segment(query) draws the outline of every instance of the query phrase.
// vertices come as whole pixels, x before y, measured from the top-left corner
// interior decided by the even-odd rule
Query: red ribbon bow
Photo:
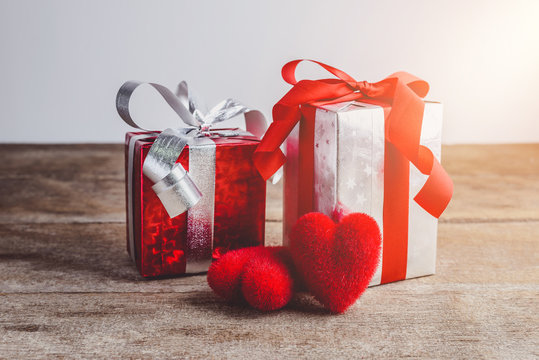
[[[314,114],[309,114],[304,105],[320,106],[326,104],[357,100],[368,103],[383,106],[385,112],[386,166],[386,180],[388,176],[387,168],[390,162],[392,167],[411,163],[424,174],[429,176],[426,182],[414,199],[417,203],[434,217],[438,218],[446,208],[452,196],[453,184],[445,170],[427,147],[420,145],[420,137],[424,106],[423,98],[428,93],[429,87],[428,83],[406,72],[398,72],[377,83],[359,82],[340,70],[316,61],[308,60],[319,65],[337,77],[337,79],[303,80],[297,81],[295,77],[296,66],[303,60],[295,60],[286,64],[282,69],[283,79],[294,87],[273,107],[273,121],[254,154],[254,163],[265,180],[271,177],[284,163],[286,159],[279,147],[303,116],[310,121],[314,121]],[[385,181],[387,195],[404,193],[399,189],[391,189],[396,181]],[[404,194],[408,194],[407,187]]]

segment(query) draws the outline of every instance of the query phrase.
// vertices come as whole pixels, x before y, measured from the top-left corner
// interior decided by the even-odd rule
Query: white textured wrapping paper
[[[384,178],[384,111],[382,107],[363,103],[354,102],[329,105],[316,109],[314,148],[314,210],[330,216],[339,202],[352,212],[362,212],[370,215],[376,220],[383,232]],[[428,178],[410,163],[409,219],[407,265],[406,278],[435,274],[437,228],[437,219],[426,212],[413,199]],[[289,230],[297,219],[297,192],[298,132],[297,126],[287,139],[287,165],[285,169],[284,193],[285,197],[284,214],[285,244]],[[430,149],[439,161],[441,153],[442,107],[441,103],[425,102],[425,106],[420,143]],[[381,261],[370,285],[381,284]]]

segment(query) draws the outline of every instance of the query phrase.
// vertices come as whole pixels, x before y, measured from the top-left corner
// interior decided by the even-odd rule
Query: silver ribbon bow
[[[190,143],[202,146],[211,144],[206,141],[205,137],[224,136],[255,135],[260,138],[266,130],[266,122],[262,112],[250,109],[233,99],[226,99],[219,103],[208,112],[204,113],[204,107],[198,99],[189,93],[187,83],[183,80],[178,87],[177,94],[173,94],[169,89],[159,84],[128,81],[122,85],[117,94],[116,105],[119,115],[128,125],[143,130],[150,131],[140,126],[133,120],[129,110],[129,102],[134,91],[141,85],[147,84],[152,86],[165,100],[183,122],[184,126],[177,128],[168,128],[158,135],[149,152],[143,165],[143,173],[154,182],[153,188],[171,218],[177,216],[191,208],[201,200],[202,193],[182,166],[176,161],[186,145]],[[241,114],[245,116],[247,133],[241,130],[237,131],[211,130],[214,125],[232,118]]]

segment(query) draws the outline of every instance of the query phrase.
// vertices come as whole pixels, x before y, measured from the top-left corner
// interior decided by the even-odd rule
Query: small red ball
[[[242,298],[240,283],[240,275],[244,266],[248,260],[252,258],[255,254],[267,251],[262,247],[250,247],[236,250],[232,250],[226,253],[221,257],[210,265],[207,275],[207,281],[210,287],[216,294],[229,301],[240,301]]]
[[[294,288],[294,281],[292,271],[292,262],[288,250],[283,247],[276,247],[267,252],[258,254],[246,262],[241,275],[241,290],[246,301],[255,308],[264,311],[270,311],[279,309],[287,305],[293,296]]]

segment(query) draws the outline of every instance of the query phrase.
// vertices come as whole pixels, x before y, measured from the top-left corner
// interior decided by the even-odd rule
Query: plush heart
[[[289,251],[286,247],[269,247],[267,253],[252,257],[244,266],[241,275],[241,288],[243,296],[248,303],[255,308],[264,311],[276,310],[285,306],[292,299],[294,288],[294,280],[292,272],[293,266]]]
[[[210,265],[207,275],[207,281],[210,287],[216,294],[227,300],[237,302],[242,300],[240,276],[244,266],[252,257],[268,251],[265,247],[248,247],[227,252],[217,260]]]
[[[208,284],[216,294],[230,301],[241,302],[245,300],[252,306],[260,310],[267,311],[279,309],[286,305],[293,296],[294,282],[292,271],[293,266],[288,249],[283,247],[250,247],[227,252],[210,266],[207,276]]]
[[[332,312],[339,313],[343,312],[358,299],[367,287],[375,272],[380,259],[381,243],[381,237],[379,227],[373,218],[365,214],[355,213],[345,216],[337,223],[322,213],[309,213],[300,218],[290,233],[290,251],[297,271],[308,289],[317,300],[325,307]]]

